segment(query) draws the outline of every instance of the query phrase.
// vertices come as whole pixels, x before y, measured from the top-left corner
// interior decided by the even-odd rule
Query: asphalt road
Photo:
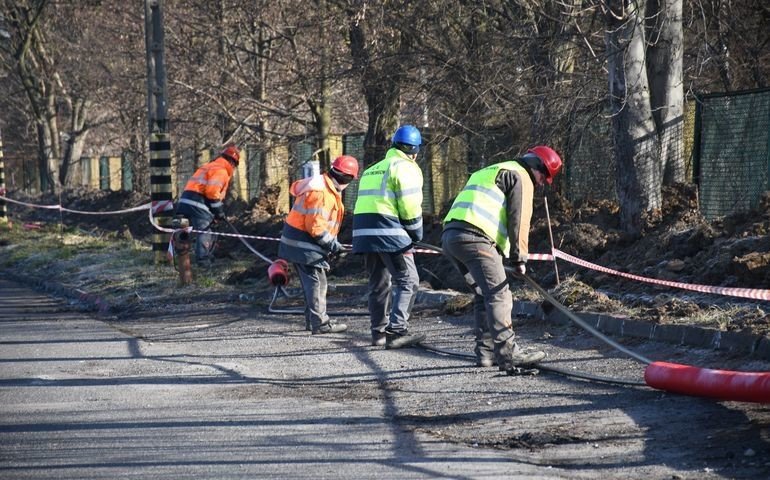
[[[0,479],[116,479],[392,478],[693,479],[770,478],[770,408],[766,405],[734,403],[667,394],[646,387],[586,381],[546,372],[534,377],[509,377],[491,369],[477,369],[464,358],[416,349],[391,351],[369,346],[366,317],[348,316],[349,333],[311,337],[297,315],[269,315],[259,302],[235,304],[190,298],[189,304],[141,309],[108,320],[73,311],[66,302],[0,279]],[[640,380],[643,366],[617,354],[574,328],[528,322],[516,328],[523,342],[541,346],[549,355],[546,364],[634,382]],[[432,345],[468,353],[472,347],[469,318],[441,316],[429,308],[417,309],[412,329],[427,332]],[[649,357],[713,367],[769,370],[766,363],[709,352],[641,342],[628,345]],[[361,297],[354,297],[332,306],[344,312],[362,308]]]

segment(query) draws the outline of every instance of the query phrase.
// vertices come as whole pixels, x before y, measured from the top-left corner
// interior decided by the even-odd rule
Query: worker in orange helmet
[[[290,194],[295,197],[292,208],[285,221],[279,246],[279,257],[287,260],[294,265],[304,292],[306,329],[314,334],[323,334],[344,332],[348,327],[344,324],[336,323],[331,321],[326,311],[327,277],[330,256],[339,253],[344,248],[337,238],[344,214],[344,207],[341,194],[350,183],[358,177],[359,167],[357,159],[348,155],[342,155],[334,160],[328,172],[296,181],[290,186]]]
[[[442,239],[443,252],[465,278],[466,282],[475,292],[474,306],[477,365],[483,367],[498,366],[500,370],[511,373],[522,367],[526,367],[544,358],[544,352],[527,350],[517,346],[512,325],[512,300],[503,261],[506,257],[518,274],[525,274],[528,255],[528,242],[535,185],[550,184],[562,167],[562,160],[554,150],[547,146],[535,146],[519,158],[491,165],[474,172],[456,198],[444,220]]]
[[[203,233],[197,233],[195,248],[197,266],[206,267],[212,266],[213,258],[214,237],[210,233],[212,224],[226,220],[223,203],[227,193],[229,185],[235,170],[239,164],[241,152],[235,145],[228,144],[215,159],[201,166],[188,181],[178,202],[175,214],[188,218],[193,229]]]

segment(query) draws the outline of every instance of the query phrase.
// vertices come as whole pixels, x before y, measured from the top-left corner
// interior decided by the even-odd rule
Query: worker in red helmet
[[[279,246],[279,256],[293,264],[303,289],[305,301],[305,326],[313,335],[344,332],[348,327],[344,324],[332,322],[326,312],[327,277],[330,256],[339,253],[344,248],[337,238],[344,214],[344,205],[342,199],[342,193],[349,184],[358,177],[359,168],[358,161],[350,155],[343,155],[336,158],[327,172],[296,181],[290,186],[290,192],[294,199],[292,208],[284,224]]]
[[[196,261],[199,267],[210,267],[213,260],[212,252],[214,244],[213,235],[209,233],[213,224],[226,219],[223,203],[231,180],[240,160],[240,150],[234,145],[228,144],[215,159],[201,166],[188,181],[177,204],[175,214],[187,217],[193,229],[199,231],[196,236],[195,249]]]
[[[536,146],[518,159],[488,166],[473,173],[464,188],[457,196],[444,220],[442,239],[443,252],[464,277],[474,292],[475,335],[476,339],[475,352],[478,366],[486,367],[497,365],[499,369],[510,373],[539,361],[546,355],[542,352],[523,349],[517,345],[512,325],[512,300],[503,260],[507,258],[518,273],[525,274],[528,255],[528,241],[535,186],[550,184],[562,167],[562,160],[552,148],[545,146]]]

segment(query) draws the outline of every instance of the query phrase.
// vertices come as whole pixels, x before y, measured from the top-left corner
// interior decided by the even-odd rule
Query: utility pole
[[[165,66],[164,59],[163,0],[145,0],[145,28],[147,75],[147,102],[149,143],[151,205],[152,215],[159,226],[170,228],[174,209],[173,200],[171,157],[171,149],[168,128],[167,108],[168,104]],[[170,234],[156,231],[153,235],[152,247],[155,255],[155,262],[159,263],[165,260]]]

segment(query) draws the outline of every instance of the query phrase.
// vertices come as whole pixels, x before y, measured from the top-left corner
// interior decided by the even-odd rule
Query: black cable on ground
[[[626,380],[600,376],[586,373],[573,371],[551,366],[547,364],[539,363],[533,365],[538,369],[571,377],[600,382],[614,384],[637,386],[646,386],[646,383],[642,381]],[[431,352],[455,357],[466,358],[474,363],[476,359],[475,354],[437,347],[422,342],[417,345],[425,350]]]
[[[507,272],[522,278],[548,301],[575,323],[589,333],[617,350],[642,363],[648,366],[652,361],[643,356],[624,347],[592,327],[564,306],[532,279],[529,276],[520,274],[512,268],[508,267],[504,267]],[[544,370],[550,371],[564,375],[610,383],[616,383],[632,385],[647,385],[643,382],[637,382],[611,379],[578,372],[563,370],[555,367],[551,367],[541,364],[536,364],[535,366]],[[415,242],[416,246],[443,253],[442,249],[436,246],[421,242]],[[430,346],[435,351],[441,350]]]
[[[510,267],[504,267],[507,272],[523,279],[539,293],[550,303],[567,316],[571,320],[592,335],[611,346],[617,350],[642,363],[649,365],[652,361],[643,356],[624,347],[589,325],[583,320],[573,313],[559,302],[543,288],[527,275],[523,275],[519,273],[514,269]],[[427,248],[439,252],[443,252],[440,248],[429,244],[418,242],[416,246]]]
[[[275,290],[271,301],[268,307],[268,312],[278,314],[291,314],[304,315],[305,311],[304,309],[279,309],[273,308],[273,305],[278,298],[280,293],[281,293],[288,298],[293,298],[286,291],[283,286],[278,286]],[[350,312],[336,312],[327,310],[327,315],[332,316],[368,316],[369,312],[356,311]]]
[[[548,302],[552,304],[574,322],[589,333],[617,350],[646,365],[652,364],[651,360],[637,353],[630,350],[616,342],[592,327],[573,313],[559,302],[544,289],[532,279],[529,276],[516,273],[512,268],[506,267],[506,271],[515,273],[541,294]]]

